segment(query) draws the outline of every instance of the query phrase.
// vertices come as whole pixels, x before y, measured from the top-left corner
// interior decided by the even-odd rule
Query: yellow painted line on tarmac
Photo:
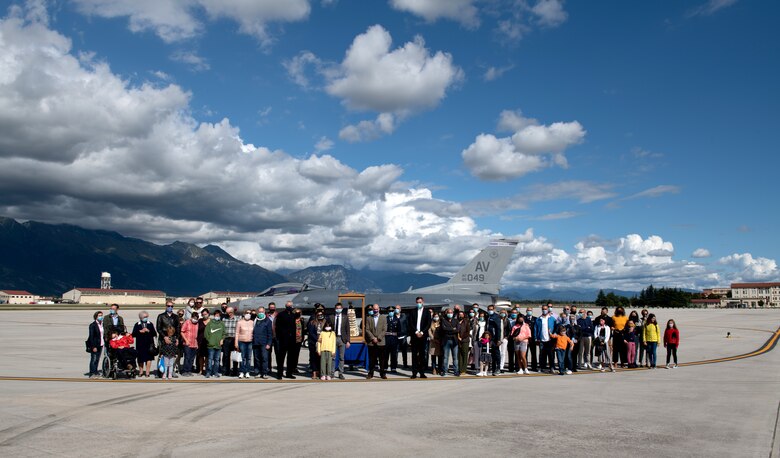
[[[306,378],[299,378],[295,380],[288,380],[266,379],[242,380],[234,378],[227,378],[223,380],[187,379],[164,380],[158,379],[95,379],[72,377],[40,377],[0,376],[0,381],[66,382],[97,383],[115,383],[168,384],[195,384],[224,383],[249,384],[253,383],[272,384],[311,384],[320,383],[323,381]],[[555,374],[543,373],[534,373],[527,375],[519,375],[511,374],[495,376],[479,377],[474,375],[450,376],[444,377],[431,375],[424,379],[411,379],[407,377],[394,377],[383,380],[379,377],[369,380],[362,378],[355,378],[344,380],[335,380],[331,382],[342,383],[370,383],[375,381],[402,382],[430,381],[434,380],[443,381],[497,379],[539,377],[546,377],[555,376]],[[682,363],[678,365],[684,367],[730,362],[760,356],[774,349],[780,339],[780,327],[772,335],[761,347],[754,351],[740,355]],[[630,369],[616,369],[616,372],[646,371],[650,368],[639,367]],[[601,374],[601,371],[592,370],[575,372],[573,375]],[[763,332],[770,332],[763,330],[755,330]]]

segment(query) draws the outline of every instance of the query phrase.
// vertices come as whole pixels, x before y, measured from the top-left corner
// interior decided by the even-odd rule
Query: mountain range
[[[106,271],[112,274],[112,286],[116,289],[149,289],[165,291],[169,296],[184,296],[200,294],[213,290],[244,291],[260,291],[271,285],[286,281],[285,277],[256,265],[248,264],[236,259],[215,244],[204,247],[182,242],[160,245],[134,238],[125,237],[115,232],[86,229],[70,225],[52,225],[31,221],[20,223],[12,219],[0,217],[0,288],[27,290],[40,295],[59,295],[75,287],[100,287],[100,273]]]

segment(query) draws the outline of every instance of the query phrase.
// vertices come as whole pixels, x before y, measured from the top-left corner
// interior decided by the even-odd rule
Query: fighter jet
[[[404,309],[416,307],[416,297],[422,296],[427,306],[445,306],[478,304],[483,309],[490,305],[499,303],[499,283],[511,259],[518,241],[509,239],[499,239],[493,241],[446,283],[416,289],[412,289],[399,293],[369,293],[365,294],[348,291],[331,290],[324,287],[301,283],[283,283],[272,286],[255,297],[244,299],[232,304],[240,310],[267,307],[270,302],[274,302],[278,307],[284,307],[285,303],[290,301],[304,312],[310,312],[319,303],[330,309],[335,303],[340,302],[346,307],[352,304],[356,309],[365,304],[378,304],[383,307],[400,305]]]

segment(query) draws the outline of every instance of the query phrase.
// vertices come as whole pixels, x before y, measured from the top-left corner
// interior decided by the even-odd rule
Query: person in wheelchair
[[[111,349],[112,357],[116,359],[118,368],[121,370],[133,370],[136,366],[136,351],[132,346],[134,339],[129,333],[121,333],[115,330],[112,330],[109,346]]]

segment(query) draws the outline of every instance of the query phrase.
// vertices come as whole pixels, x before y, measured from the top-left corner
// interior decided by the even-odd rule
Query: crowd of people
[[[595,318],[593,311],[567,305],[556,315],[550,303],[542,306],[540,315],[535,316],[530,306],[523,313],[519,306],[498,309],[492,304],[485,311],[476,304],[435,310],[418,297],[413,310],[404,314],[400,306],[390,306],[383,311],[378,304],[368,305],[364,319],[364,341],[368,355],[366,378],[372,379],[377,369],[381,379],[398,372],[400,355],[403,369],[409,370],[407,354],[411,353],[411,378],[427,378],[427,374],[445,377],[449,373],[457,377],[470,372],[481,377],[503,373],[525,375],[535,372],[566,375],[582,370],[615,371],[616,367],[656,369],[659,343],[667,349],[666,368],[677,368],[680,332],[671,318],[662,333],[655,315],[645,310],[626,313],[623,307],[617,307],[611,316],[604,307]],[[254,310],[238,310],[226,303],[213,310],[204,307],[202,298],[192,298],[184,308],[176,310],[170,301],[152,324],[146,311],[140,312],[138,321],[128,330],[117,304],[113,304],[105,317],[101,311],[95,312],[85,349],[90,355],[89,378],[102,377],[99,366],[101,355],[115,358],[119,367],[137,371],[140,377],[156,376],[165,379],[199,375],[209,379],[222,377],[295,379],[299,374],[299,355],[305,342],[309,349],[308,376],[317,380],[344,379],[345,354],[351,343],[349,320],[342,304],[338,303],[330,311],[318,303],[308,320],[290,301],[279,311],[274,303]],[[276,372],[271,364],[274,355],[276,360]]]

